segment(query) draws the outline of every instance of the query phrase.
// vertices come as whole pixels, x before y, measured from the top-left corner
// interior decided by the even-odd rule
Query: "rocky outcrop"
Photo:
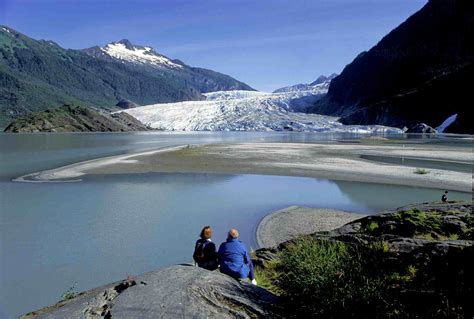
[[[139,105],[129,100],[125,99],[121,99],[116,105],[118,107],[122,109],[126,109],[138,107]]]
[[[123,281],[85,292],[68,301],[27,314],[21,318],[91,318],[196,318],[259,318],[278,317],[272,310],[272,305],[276,302],[277,297],[265,290],[245,282],[241,283],[216,271],[213,272],[189,265],[178,265],[145,274]]]
[[[426,245],[433,247],[461,247],[474,246],[474,217],[472,213],[473,203],[466,202],[426,203],[409,205],[398,208],[396,210],[368,216],[348,223],[343,226],[327,232],[317,232],[310,235],[314,237],[326,240],[336,240],[351,243],[366,245],[376,242],[385,241],[392,250],[400,253],[411,252]],[[256,250],[256,264],[263,264],[267,261],[274,259],[276,253],[292,243],[291,239],[274,247]]]
[[[454,113],[459,115],[455,123],[448,128],[446,132],[467,133],[474,133],[471,123],[472,113],[470,105],[465,102],[471,100],[470,83],[474,73],[474,50],[470,44],[474,39],[474,2],[466,0],[430,0],[425,6],[388,34],[376,45],[369,50],[358,55],[351,63],[347,65],[339,76],[332,80],[326,97],[316,102],[314,106],[308,109],[309,112],[341,116],[341,122],[345,124],[378,124],[399,127],[410,127],[422,121],[435,128]]]
[[[127,113],[117,113],[111,114],[90,109],[84,107],[69,105],[65,105],[55,109],[49,109],[43,112],[32,113],[11,123],[4,131],[12,133],[27,132],[116,132],[139,131],[146,131],[151,129]]]
[[[424,123],[420,123],[410,128],[405,132],[409,133],[413,133],[432,134],[436,134],[437,132],[437,130],[430,126]]]
[[[317,240],[342,242],[351,247],[356,247],[361,260],[366,261],[384,281],[380,295],[383,299],[371,300],[382,304],[364,304],[369,309],[378,309],[372,313],[366,313],[368,318],[380,318],[387,301],[393,311],[393,304],[410,317],[436,316],[442,318],[458,317],[462,315],[467,318],[472,317],[473,277],[474,260],[472,203],[462,202],[427,203],[402,207],[394,211],[365,217],[349,223],[335,230],[316,233],[308,236]],[[260,318],[293,317],[300,312],[298,301],[287,297],[284,292],[278,297],[266,290],[246,282],[239,282],[216,271],[209,271],[189,265],[178,265],[144,274],[82,293],[70,300],[25,315],[21,318],[239,318]],[[265,276],[264,270],[280,259],[280,253],[293,244],[292,240],[275,247],[257,250],[253,259],[256,267],[262,269],[259,276]],[[273,285],[278,285],[278,273]],[[274,274],[279,268],[272,268]],[[447,302],[446,307],[441,304]]]
[[[383,282],[383,292],[378,287],[377,299],[370,299],[370,309],[379,309],[372,314],[367,314],[367,318],[384,318],[376,312],[382,313],[386,311],[401,317],[471,318],[474,313],[472,302],[474,295],[472,284],[474,277],[471,269],[474,269],[474,218],[472,214],[472,202],[449,202],[447,203],[427,203],[405,206],[393,211],[370,216],[356,220],[332,231],[315,233],[306,237],[318,241],[344,243],[363,263],[359,270],[365,273],[368,279]],[[289,252],[296,242],[292,240],[271,248],[256,250],[254,264],[262,269],[263,275],[269,267],[272,278],[285,275],[276,273],[281,253]],[[298,302],[287,295],[286,304],[293,304]],[[272,284],[278,288],[279,283],[276,279]],[[347,308],[349,314],[355,309]],[[363,303],[357,306],[368,306]]]

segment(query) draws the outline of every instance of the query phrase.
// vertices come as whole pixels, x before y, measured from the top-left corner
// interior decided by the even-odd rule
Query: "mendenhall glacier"
[[[236,90],[205,93],[206,100],[200,101],[189,101],[174,103],[155,104],[128,109],[119,112],[125,112],[154,129],[168,131],[272,131],[327,132],[378,133],[402,133],[401,129],[376,125],[344,125],[339,122],[337,117],[304,113],[304,109],[315,102],[327,93],[330,80],[318,84],[306,86],[304,90],[289,90],[284,92],[268,93],[264,92]]]

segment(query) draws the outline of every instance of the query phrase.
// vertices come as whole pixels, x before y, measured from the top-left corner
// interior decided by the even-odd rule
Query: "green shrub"
[[[275,284],[279,281],[280,275],[277,269],[278,262],[267,262],[264,268],[258,267],[255,268],[255,278],[257,281],[259,286],[263,288],[268,290],[277,295],[281,295],[283,292],[281,288]]]
[[[283,290],[288,302],[298,304],[298,315],[308,316],[335,316],[346,313],[348,309],[359,309],[362,313],[364,308],[374,300],[380,299],[380,282],[375,275],[373,278],[366,276],[361,256],[354,248],[340,242],[334,242],[305,238],[296,241],[281,253],[279,265],[280,279],[278,284]]]
[[[373,221],[371,222],[367,225],[367,231],[370,233],[374,233],[379,227],[378,223]]]
[[[423,168],[416,168],[414,172],[416,174],[424,175],[429,173],[430,171]]]
[[[78,293],[77,294],[76,288],[77,282],[74,282],[74,284],[66,290],[66,292],[62,294],[61,299],[61,301],[64,301],[72,299],[76,297]]]
[[[372,243],[370,249],[371,247],[374,252],[374,253],[378,251],[379,253],[384,254],[389,253],[390,251],[390,247],[388,242],[382,240]]]

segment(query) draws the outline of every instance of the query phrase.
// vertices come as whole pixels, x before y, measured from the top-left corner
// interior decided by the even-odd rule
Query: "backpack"
[[[206,243],[207,245],[207,241],[203,242],[199,242],[197,243],[193,254],[193,258],[196,263],[201,264],[199,263],[204,263],[206,260],[205,254],[204,254]]]

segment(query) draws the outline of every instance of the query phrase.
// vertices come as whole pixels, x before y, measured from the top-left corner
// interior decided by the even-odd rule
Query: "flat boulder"
[[[139,275],[130,279],[85,292],[81,294],[72,300],[25,315],[25,318],[156,318],[254,318],[276,317],[270,308],[276,302],[276,296],[265,290],[245,282],[241,283],[217,271],[209,271],[189,265],[178,265]]]

